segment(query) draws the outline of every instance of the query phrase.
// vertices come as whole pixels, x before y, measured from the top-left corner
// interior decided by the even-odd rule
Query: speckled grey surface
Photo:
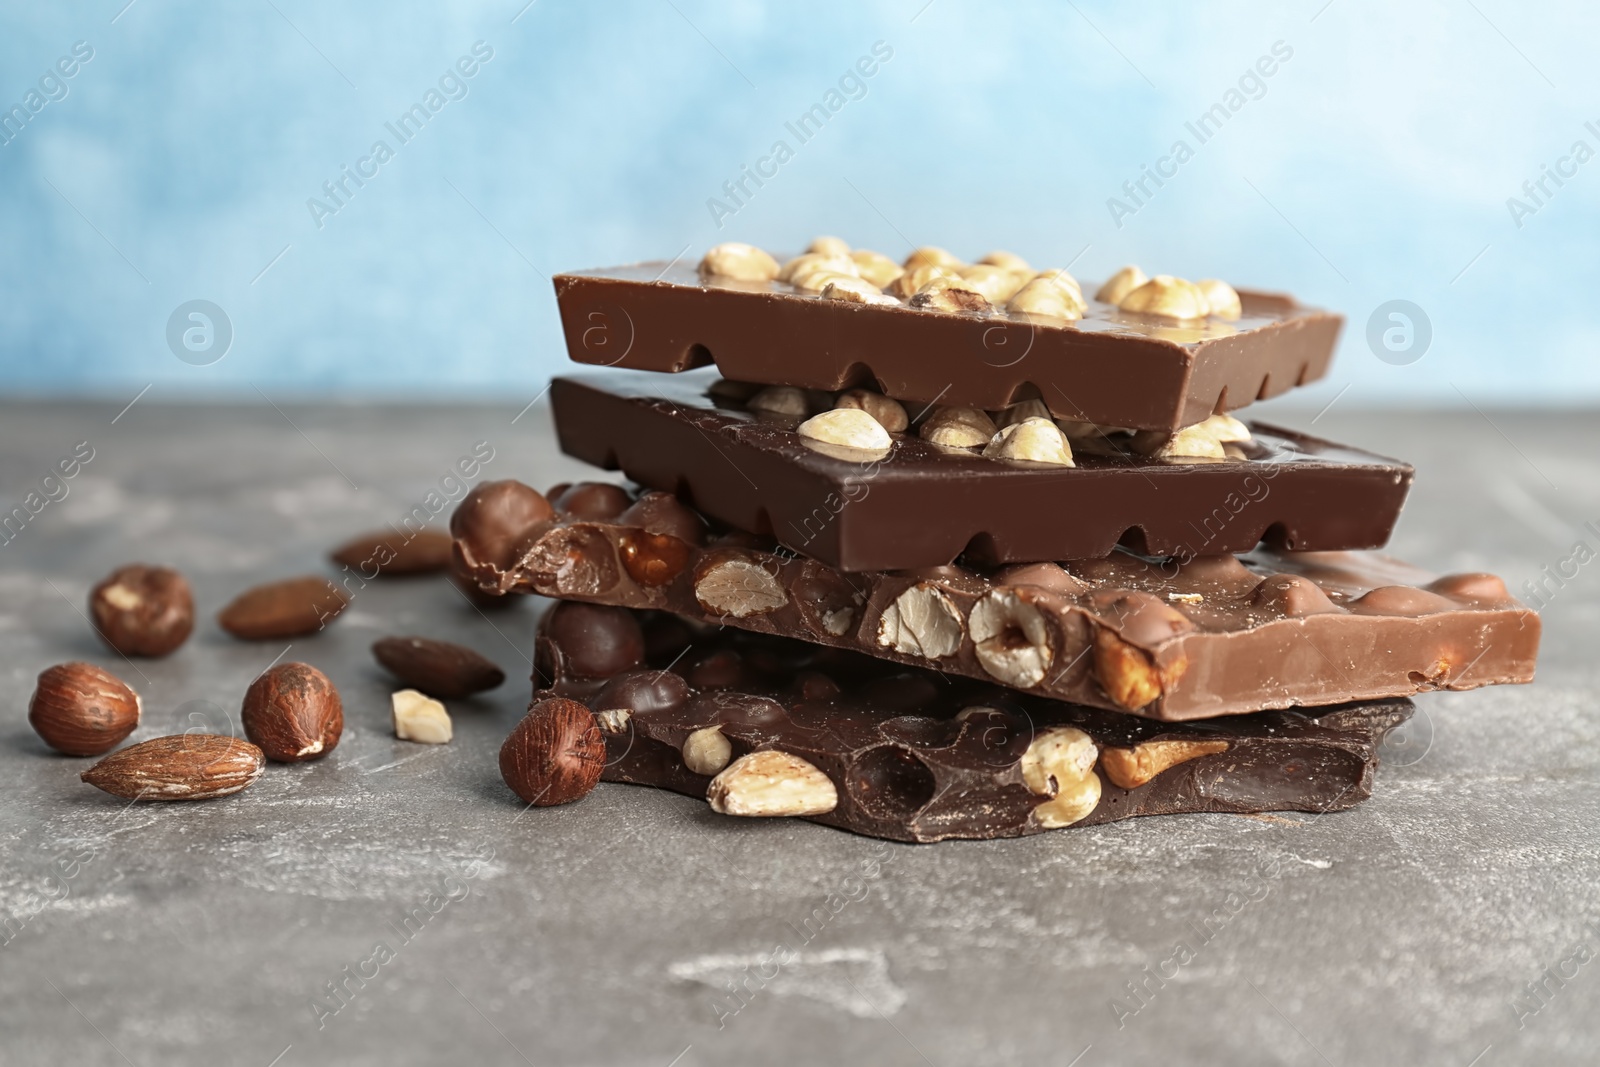
[[[286,650],[328,671],[345,696],[347,733],[329,759],[270,771],[244,795],[218,802],[128,807],[76,780],[87,761],[50,755],[24,721],[34,675],[52,662],[85,657],[120,673],[143,694],[147,713],[135,740],[201,725],[227,729],[247,683],[288,644],[238,644],[215,628],[214,610],[248,583],[328,568],[324,551],[343,537],[404,516],[479,439],[496,449],[483,475],[549,484],[578,470],[555,453],[545,410],[507,408],[170,407],[145,399],[112,423],[122,405],[0,405],[0,510],[9,511],[80,440],[95,450],[84,470],[0,552],[0,1064],[682,1064],[1338,1064],[1592,1064],[1600,1060],[1600,729],[1600,563],[1584,565],[1551,600],[1537,685],[1423,698],[1364,807],[1328,817],[1179,816],[993,843],[891,846],[802,822],[728,820],[685,797],[605,784],[580,805],[525,813],[498,781],[494,753],[524,706],[534,602],[486,619],[437,578],[368,585],[333,627]],[[1314,430],[1417,463],[1417,485],[1393,547],[1440,570],[1495,569],[1515,585],[1571,556],[1576,539],[1600,547],[1600,420],[1591,414],[1377,415],[1333,409]],[[383,632],[415,632],[465,641],[501,662],[513,679],[486,699],[455,703],[456,741],[437,749],[391,738],[386,685],[366,649]],[[192,578],[203,617],[191,642],[169,660],[128,665],[96,644],[81,613],[87,589],[114,565],[134,559],[175,563]],[[1311,416],[1265,412],[1303,427]]]

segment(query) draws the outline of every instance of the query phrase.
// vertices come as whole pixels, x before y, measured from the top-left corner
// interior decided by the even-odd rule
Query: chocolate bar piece
[[[868,384],[900,400],[995,409],[1034,395],[1059,417],[1134,429],[1173,430],[1287,391],[1325,375],[1343,321],[1340,315],[1300,306],[1287,296],[1241,290],[1242,317],[1232,322],[1213,318],[1182,325],[1090,300],[1085,318],[1063,323],[1000,310],[985,314],[830,300],[787,284],[700,276],[692,264],[646,264],[557,275],[554,280],[569,355],[576,362],[654,371],[681,371],[714,363],[727,379],[833,390]]]
[[[564,488],[553,505],[527,485],[506,481],[479,484],[452,515],[456,568],[489,593],[521,592],[635,608],[665,609],[683,616],[823,644],[1002,684],[1036,694],[1171,721],[1532,681],[1540,634],[1539,615],[1510,597],[1501,579],[1487,574],[1434,575],[1373,553],[1276,553],[1152,560],[1121,552],[1105,559],[1013,566],[986,572],[953,567],[848,575],[741,531],[716,533],[672,495],[650,491],[635,501],[617,485],[590,483]]]
[[[913,433],[896,433],[888,453],[859,453],[818,443],[793,432],[804,415],[751,412],[729,401],[719,406],[705,392],[715,379],[709,370],[664,380],[658,375],[626,373],[555,379],[551,400],[562,450],[599,467],[620,468],[636,483],[678,493],[702,513],[743,530],[772,536],[786,546],[845,572],[917,568],[965,561],[979,565],[1103,557],[1120,544],[1144,555],[1188,557],[1247,551],[1263,540],[1295,551],[1380,548],[1389,537],[1412,480],[1411,466],[1259,423],[1251,426],[1254,441],[1230,446],[1240,458],[1227,460],[1157,459],[1130,453],[1103,454],[1074,447],[1076,467],[1060,467],[990,458],[929,443]],[[1111,437],[1088,442],[1109,453]]]
[[[603,780],[637,783],[705,797],[729,813],[749,812],[752,791],[778,777],[782,795],[762,813],[796,815],[861,834],[909,842],[1021,836],[1066,825],[1093,825],[1137,816],[1195,812],[1329,811],[1346,809],[1370,795],[1381,739],[1413,712],[1404,698],[1298,711],[1272,711],[1176,726],[1013,693],[1001,688],[775,637],[689,626],[673,616],[567,604],[554,608],[539,640],[539,664],[554,679],[549,692],[582,701],[595,711],[608,747]],[[621,647],[649,649],[648,663],[601,678],[583,677],[597,662]]]

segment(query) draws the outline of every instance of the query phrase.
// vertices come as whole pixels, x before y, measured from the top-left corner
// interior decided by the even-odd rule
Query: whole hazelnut
[[[559,651],[567,673],[580,678],[603,678],[644,666],[644,638],[638,619],[626,608],[594,605],[572,601],[563,601],[556,604],[541,620],[540,634],[548,638]]]
[[[613,519],[629,507],[632,502],[632,496],[621,487],[614,484],[601,482],[580,482],[569,487],[557,498],[552,498],[551,502],[556,512],[579,519],[601,521]]]
[[[339,741],[343,727],[342,701],[332,682],[319,670],[307,664],[292,662],[274,666],[257,678],[248,689],[242,705],[241,717],[246,736],[271,759],[282,762],[295,762],[316,759],[332,751]]]
[[[595,709],[603,710],[624,709],[636,714],[648,714],[674,710],[688,701],[690,693],[687,683],[678,674],[664,670],[640,670],[625,672],[610,679],[591,702]]]
[[[705,542],[706,522],[694,511],[670,493],[651,491],[644,494],[616,518],[618,525],[637,527],[652,534],[670,536],[690,545],[700,546]]]
[[[193,629],[194,606],[190,585],[180,573],[167,567],[130,564],[119,568],[95,586],[90,595],[90,612],[99,636],[113,649],[126,656],[158,657],[168,655],[182,645]]]
[[[79,661],[50,667],[40,674],[29,707],[29,723],[50,747],[64,754],[76,756],[98,755],[111,750],[138,727],[142,702],[131,688],[115,676],[96,666]]]
[[[534,806],[553,806],[578,800],[591,791],[601,776],[606,760],[605,742],[594,716],[585,705],[569,699],[554,697],[534,702],[525,717],[505,740],[498,757],[503,780],[523,800]]]
[[[464,498],[451,517],[450,529],[457,542],[456,549],[467,565],[488,565],[504,569],[515,562],[514,551],[531,527],[548,520],[553,516],[553,510],[546,498],[527,485],[510,479],[480,483]]]

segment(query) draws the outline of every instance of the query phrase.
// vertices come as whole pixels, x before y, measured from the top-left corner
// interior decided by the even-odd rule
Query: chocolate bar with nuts
[[[451,517],[458,573],[489,593],[520,592],[627,607],[667,610],[688,618],[789,637],[1009,686],[1033,694],[1171,721],[1532,681],[1540,634],[1539,615],[1509,596],[1500,578],[1477,572],[1440,577],[1374,553],[1271,552],[1158,561],[1120,552],[1107,558],[978,570],[955,567],[848,575],[742,531],[716,530],[671,494],[647,492],[637,498],[619,486],[593,482],[562,488],[553,503],[526,485],[508,480],[477,485]]]
[[[680,371],[715,363],[723,376],[736,380],[835,391],[865,384],[901,401],[997,409],[1031,396],[1040,399],[1054,415],[1104,426],[1171,431],[1281,393],[1325,375],[1343,321],[1340,315],[1301,306],[1285,295],[1240,291],[1240,317],[1174,321],[1087,298],[1081,319],[1067,320],[1012,310],[962,311],[884,297],[868,302],[834,299],[787,282],[705,275],[686,263],[648,263],[557,275],[554,281],[568,352],[576,362],[651,371]]]
[[[1250,440],[1217,446],[1218,459],[1158,458],[1134,453],[1128,434],[1101,435],[1072,443],[1070,467],[998,458],[924,439],[898,404],[878,394],[806,397],[795,390],[774,399],[801,407],[785,412],[714,394],[724,386],[707,370],[676,377],[621,373],[554,380],[551,401],[562,450],[597,466],[619,468],[638,484],[680,493],[706,515],[741,529],[763,534],[828,565],[850,572],[937,566],[964,559],[979,565],[1106,556],[1120,544],[1142,554],[1186,558],[1250,550],[1265,538],[1275,546],[1302,551],[1382,547],[1393,529],[1413,476],[1405,464],[1285,430],[1252,423]],[[840,446],[796,430],[810,416],[840,405],[875,402],[889,405],[879,449]]]
[[[1019,694],[998,687],[776,637],[691,626],[674,616],[568,602],[552,608],[540,630],[538,664],[551,686],[545,693],[583,701],[595,714],[608,752],[602,780],[647,785],[705,798],[720,812],[736,815],[797,816],[874,837],[912,842],[1020,836],[1071,825],[1094,825],[1137,816],[1197,812],[1333,811],[1347,809],[1371,794],[1380,742],[1413,711],[1405,698],[1302,711],[1270,711],[1201,723],[1173,725]]]

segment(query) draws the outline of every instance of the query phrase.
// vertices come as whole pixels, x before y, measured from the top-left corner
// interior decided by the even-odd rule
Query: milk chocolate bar
[[[914,432],[896,433],[887,454],[833,448],[793,432],[805,415],[761,411],[707,394],[718,382],[709,370],[674,378],[622,372],[554,380],[551,402],[562,451],[600,467],[621,468],[635,483],[680,494],[701,512],[734,527],[765,535],[828,565],[848,572],[940,566],[964,558],[976,565],[1104,557],[1120,544],[1140,554],[1179,557],[1247,551],[1263,541],[1295,551],[1380,548],[1390,535],[1413,478],[1406,464],[1285,430],[1252,423],[1252,441],[1228,445],[1235,459],[1153,459],[1121,447],[1128,435],[1104,435],[1074,448],[1074,468],[1008,461],[929,443]]]
[[[669,493],[647,492],[636,500],[619,486],[591,482],[561,489],[553,505],[530,487],[504,480],[476,486],[452,517],[457,572],[490,593],[521,592],[635,608],[664,609],[682,616],[857,651],[897,662],[998,683],[1034,694],[1170,721],[1532,681],[1540,634],[1539,616],[1509,596],[1501,579],[1481,572],[1440,577],[1374,553],[1272,552],[1159,560],[1119,552],[1107,558],[978,570],[955,567],[848,574],[778,549],[771,539],[713,528]]]
[[[1240,290],[1242,316],[1235,321],[1211,318],[1188,323],[1171,322],[1089,299],[1084,318],[1065,323],[1003,310],[982,314],[827,299],[780,281],[744,281],[702,276],[689,264],[648,263],[557,275],[554,280],[568,352],[576,362],[651,371],[681,371],[714,363],[727,379],[836,391],[865,384],[903,401],[995,409],[1036,396],[1058,417],[1133,429],[1174,430],[1323,377],[1327,370],[1343,320],[1340,315],[1301,306],[1285,295]]]
[[[771,636],[688,626],[673,615],[559,604],[546,619],[537,659],[553,693],[580,700],[596,712],[609,757],[602,778],[724,800],[720,809],[732,813],[753,752],[768,752],[781,771],[815,781],[790,781],[788,795],[762,813],[792,814],[868,836],[911,842],[1020,836],[1068,825],[1094,825],[1137,816],[1197,812],[1329,811],[1346,809],[1370,795],[1382,738],[1413,712],[1405,698],[1301,711],[1270,711],[1178,726],[1019,694],[998,687]],[[594,679],[583,676],[626,647],[649,650],[637,667]]]

